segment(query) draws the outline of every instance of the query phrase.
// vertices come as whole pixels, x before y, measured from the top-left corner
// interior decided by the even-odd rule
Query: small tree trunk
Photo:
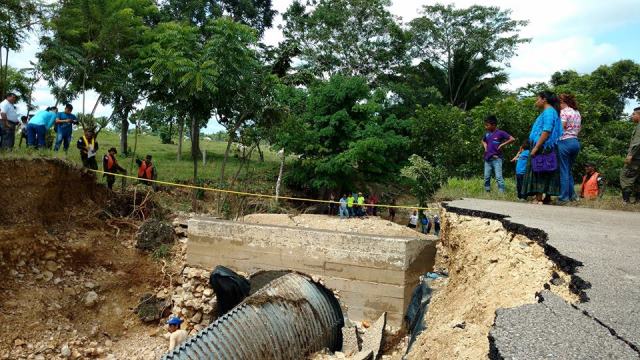
[[[279,153],[280,157],[281,157],[279,173],[276,184],[276,190],[275,188],[276,196],[275,200],[277,204],[280,194],[280,189],[285,161],[285,153],[283,148]]]
[[[179,121],[178,128],[178,144],[177,157],[177,161],[181,161],[182,149],[184,133],[184,119],[180,119]]]
[[[128,151],[128,131],[129,127],[128,116],[125,116],[121,121],[120,147],[120,152],[125,155],[127,155]]]
[[[191,122],[191,148],[193,163],[193,181],[194,185],[198,185],[198,161],[200,154],[198,153],[199,145],[199,127],[196,118],[192,115]],[[192,211],[197,211],[197,191],[199,190],[193,189],[192,207]]]
[[[221,167],[220,180],[220,184],[224,184],[224,179],[226,164],[228,160],[230,149],[232,144],[235,137],[236,136],[234,136],[240,125],[242,120],[239,120],[233,128],[232,131],[229,131],[228,136],[227,146],[225,152],[223,160]]]

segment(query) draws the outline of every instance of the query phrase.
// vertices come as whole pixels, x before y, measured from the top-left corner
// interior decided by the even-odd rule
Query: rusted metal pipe
[[[301,274],[291,273],[274,280],[244,301],[196,335],[188,339],[177,348],[162,357],[166,360],[198,360],[205,359],[228,360],[260,360],[264,359],[291,360],[303,359],[308,355],[326,348],[332,351],[340,351],[342,344],[342,328],[344,324],[343,314],[338,301],[329,290]]]

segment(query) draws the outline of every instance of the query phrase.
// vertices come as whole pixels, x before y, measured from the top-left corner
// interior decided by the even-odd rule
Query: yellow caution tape
[[[237,195],[254,197],[276,199],[275,195],[260,194],[229,190],[212,188],[185,184],[180,184],[158,180],[153,180],[141,179],[137,177],[128,175],[107,172],[99,170],[95,170],[86,168],[86,170],[99,174],[111,175],[113,176],[130,179],[176,187],[180,187],[184,188]],[[368,206],[382,208],[391,208],[417,210],[441,210],[438,208],[420,207],[396,205],[370,204],[367,203],[363,206]],[[331,204],[339,204],[338,201],[323,200],[292,197],[282,196],[278,196],[277,199],[294,201],[309,202]]]

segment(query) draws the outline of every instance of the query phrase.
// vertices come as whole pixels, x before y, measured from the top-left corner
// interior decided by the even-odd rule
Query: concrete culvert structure
[[[258,291],[250,296],[229,312],[180,346],[164,356],[164,360],[209,359],[228,360],[257,359],[298,360],[323,349],[338,351],[342,346],[342,329],[344,322],[343,314],[339,303],[330,290],[303,275],[296,273],[290,273],[274,280]]]

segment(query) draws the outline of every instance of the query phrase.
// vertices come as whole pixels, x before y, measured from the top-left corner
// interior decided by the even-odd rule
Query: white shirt
[[[14,105],[7,100],[5,99],[4,101],[0,102],[0,113],[2,113],[6,114],[8,121],[15,123],[18,123],[19,120],[17,112]]]
[[[410,218],[410,224],[413,225],[417,225],[418,217],[417,215],[411,215]]]
[[[177,347],[183,342],[187,339],[188,335],[187,331],[182,329],[179,329],[170,334],[169,339],[170,340],[169,351],[173,350],[176,346]]]

